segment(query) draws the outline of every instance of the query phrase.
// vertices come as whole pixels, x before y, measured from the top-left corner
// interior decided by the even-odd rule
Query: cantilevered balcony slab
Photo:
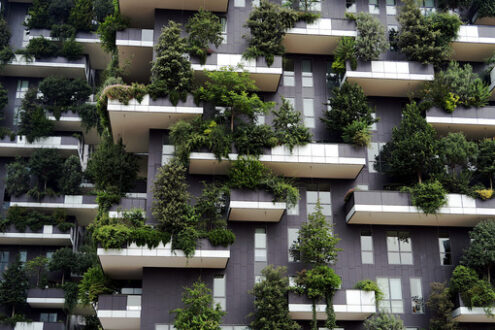
[[[107,109],[109,114],[112,131],[115,141],[121,138],[126,146],[126,150],[130,152],[148,152],[149,134],[149,129],[167,129],[179,120],[189,120],[202,115],[204,107],[195,105],[192,95],[189,95],[185,102],[180,101],[175,107],[168,98],[162,98],[155,100],[146,95],[140,104],[134,99],[130,100],[129,104],[125,105],[116,100],[109,100]]]
[[[260,190],[254,191],[231,189],[230,195],[229,212],[228,219],[231,221],[241,221],[264,222],[279,222],[283,215],[287,207],[286,202],[273,202],[274,197],[273,194]]]
[[[97,315],[104,329],[113,330],[140,330],[141,312],[141,295],[122,295],[100,295],[98,300],[97,309]]]
[[[132,27],[153,28],[155,16],[155,9],[169,9],[176,10],[197,11],[202,8],[208,11],[219,12],[226,12],[228,6],[229,0],[147,0],[137,1],[133,0],[120,0],[119,2],[120,12],[126,17],[130,18]]]
[[[16,136],[12,141],[9,136],[0,140],[0,157],[12,157],[21,156],[25,157],[30,155],[37,149],[43,148],[48,149],[55,149],[60,152],[60,154],[66,157],[72,155],[78,155],[81,145],[80,140],[72,136],[57,136],[39,139],[30,144],[24,136]]]
[[[52,115],[48,116],[49,120],[53,121],[55,131],[63,131],[74,132],[81,131],[84,137],[84,142],[87,144],[98,144],[100,139],[97,131],[94,127],[86,131],[83,127],[82,119],[78,114],[71,111],[62,114],[58,120]]]
[[[465,307],[458,307],[453,311],[452,316],[454,320],[460,323],[495,323],[495,318],[492,316],[486,314],[486,308],[480,307],[475,307],[471,308]],[[493,308],[488,308],[491,314],[495,314],[495,308],[491,307]]]
[[[466,227],[473,227],[483,219],[495,216],[495,200],[482,201],[473,199],[465,195],[451,194],[447,196],[448,202],[445,206],[441,207],[435,215],[427,215],[416,207],[412,205],[411,199],[409,194],[395,191],[355,191],[345,205],[346,219],[348,224],[404,225],[413,226],[443,226]]]
[[[247,60],[242,58],[242,54],[234,54],[214,53],[207,57],[205,65],[199,64],[199,59],[195,58],[191,58],[192,68],[194,71],[196,79],[201,82],[205,79],[204,70],[209,71],[217,71],[226,66],[230,66],[237,67],[238,65],[242,65],[242,69],[239,68],[238,71],[247,71],[255,82],[259,90],[263,92],[274,92],[277,90],[282,73],[282,59],[280,56],[276,56],[273,63],[269,68],[264,58],[260,58]]]
[[[6,64],[0,72],[4,76],[22,77],[43,78],[50,76],[59,76],[73,78],[87,79],[90,69],[89,64],[85,56],[77,60],[69,60],[64,57],[56,57],[40,59],[34,59],[31,61],[27,61],[22,55],[16,54],[14,59],[10,62]]]
[[[146,83],[150,79],[151,66],[151,62],[153,58],[154,29],[143,29],[129,28],[122,31],[118,31],[116,35],[116,44],[119,56],[119,64],[125,71],[126,78],[130,81],[136,81]]]
[[[356,70],[352,70],[349,63],[346,64],[347,70],[343,79],[342,83],[346,81],[360,85],[363,89],[365,94],[369,96],[407,97],[425,82],[434,80],[434,70],[432,65],[424,65],[416,62],[398,61],[372,61],[370,62],[358,62]]]
[[[468,138],[483,138],[495,136],[495,107],[491,106],[487,106],[482,108],[459,108],[454,111],[455,112],[449,113],[439,108],[431,108],[426,114],[426,119],[441,135],[445,135],[451,132],[463,132]]]
[[[157,248],[149,249],[147,246],[139,247],[133,244],[121,249],[108,249],[98,248],[97,253],[101,264],[105,273],[113,278],[120,279],[139,279],[142,275],[142,271],[144,267],[165,268],[206,268],[221,269],[225,268],[230,257],[230,249],[223,247],[214,247],[206,240],[204,239],[199,241],[197,247],[193,256],[187,257],[182,250],[172,250],[171,243],[164,245],[161,243]]]
[[[453,59],[460,61],[485,62],[495,51],[495,26],[475,25],[462,25],[459,30],[457,39],[452,43],[453,53]]]
[[[311,24],[301,21],[297,22],[295,27],[287,31],[284,37],[283,42],[286,53],[308,54],[327,55],[333,54],[341,38],[345,36],[356,37],[357,35],[355,24],[353,21],[349,20],[324,18],[320,18]]]
[[[15,325],[14,330],[66,330],[65,323],[61,322],[17,322]]]
[[[111,59],[111,55],[103,50],[99,36],[95,33],[85,32],[78,32],[75,37],[75,41],[81,45],[82,47],[83,54],[87,54],[89,58],[90,67],[97,70],[104,70],[107,66]],[[52,39],[50,36],[51,31],[47,29],[29,29],[29,35],[30,39],[42,36],[48,39]]]
[[[319,144],[313,143],[305,146],[293,148],[292,154],[287,147],[274,147],[259,157],[259,160],[268,167],[276,174],[289,177],[308,178],[355,179],[365,164],[365,160],[364,149],[345,144]],[[190,161],[189,172],[192,174],[223,175],[227,173],[232,161],[237,159],[237,154],[229,154],[229,159],[223,160],[219,162],[212,153],[200,152],[194,152],[190,154]]]
[[[49,288],[45,289],[37,288],[33,288],[28,290],[26,302],[31,308],[38,309],[63,309],[65,305],[65,296],[63,288]],[[78,315],[94,315],[95,311],[93,307],[89,305],[85,306],[78,303],[74,308],[74,313]]]
[[[44,225],[42,229],[35,231],[33,231],[28,227],[22,232],[17,229],[15,225],[11,225],[2,232],[0,232],[0,245],[32,245],[55,246],[69,246],[73,244],[72,239],[72,229],[64,232],[60,231],[56,226],[48,225]]]
[[[333,301],[333,307],[338,321],[363,321],[376,312],[375,298],[375,294],[373,291],[351,290],[338,290],[335,295]],[[294,320],[312,320],[312,304],[310,300],[305,297],[299,296],[293,293],[289,293],[289,315]],[[318,303],[316,306],[316,315],[318,320],[326,320],[327,316],[326,311],[326,305],[322,303]]]

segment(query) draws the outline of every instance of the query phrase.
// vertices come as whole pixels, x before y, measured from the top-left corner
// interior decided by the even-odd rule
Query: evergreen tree
[[[18,134],[26,136],[27,141],[31,143],[40,138],[49,136],[53,134],[54,128],[53,122],[49,120],[43,107],[37,103],[37,90],[33,88],[28,90],[22,102],[19,115]]]
[[[189,19],[186,25],[186,30],[189,34],[187,39],[189,52],[192,56],[196,56],[200,58],[200,63],[205,65],[209,44],[213,44],[217,47],[219,47],[223,40],[222,33],[222,25],[218,16],[208,11],[201,9],[193,16]]]
[[[96,20],[99,22],[103,22],[107,16],[108,16],[112,15],[115,9],[114,10],[114,5],[112,0],[95,0],[94,3],[94,12],[96,16]]]
[[[478,156],[475,163],[477,171],[482,174],[488,177],[490,185],[490,189],[493,189],[493,176],[495,173],[495,140],[491,139],[485,139],[480,141],[478,145],[479,151]]]
[[[7,165],[6,189],[7,193],[11,196],[19,196],[23,194],[27,193],[30,188],[30,175],[29,170],[26,163],[24,159],[18,157],[15,161]]]
[[[54,149],[36,149],[31,156],[28,165],[30,170],[30,174],[37,180],[37,190],[42,193],[53,192],[59,192],[58,184],[59,178],[62,172],[63,160],[58,150]]]
[[[356,15],[356,28],[358,32],[355,42],[355,54],[358,59],[368,62],[379,58],[380,54],[388,50],[389,48],[389,44],[387,40],[385,28],[379,19],[368,13],[361,12]]]
[[[186,40],[180,36],[181,30],[180,25],[173,21],[169,21],[168,25],[162,27],[161,33],[156,46],[156,57],[152,65],[152,82],[150,86],[150,95],[155,98],[168,96],[173,105],[177,105],[179,100],[185,101],[187,94],[191,91],[192,79],[192,74],[191,63],[184,55],[188,49]]]
[[[292,151],[295,146],[304,145],[311,142],[312,135],[309,129],[305,127],[302,121],[300,112],[295,110],[293,106],[284,98],[282,98],[282,104],[279,109],[272,112],[273,116],[273,127],[275,132],[275,136],[281,144],[285,145]]]
[[[486,274],[489,283],[491,283],[491,275],[492,271],[495,266],[495,220],[484,220],[477,224],[469,234],[471,242],[463,257],[463,263],[469,267],[477,270],[481,274]]]
[[[72,155],[65,160],[63,165],[59,185],[62,193],[66,195],[77,195],[80,191],[80,185],[82,181],[83,176],[81,164],[78,156]]]
[[[179,330],[220,330],[221,319],[226,313],[222,311],[219,304],[214,304],[210,289],[201,281],[198,281],[193,284],[191,288],[186,287],[182,297],[184,308],[173,310],[176,315],[174,323],[174,327]]]
[[[263,280],[255,284],[251,293],[254,297],[255,312],[251,314],[255,319],[251,322],[250,327],[257,330],[270,330],[274,329],[295,330],[302,328],[297,323],[290,318],[288,311],[288,302],[287,297],[289,290],[289,282],[286,276],[286,267],[274,267],[270,265],[262,270]]]
[[[49,271],[62,271],[62,286],[64,283],[66,277],[70,276],[71,272],[77,267],[77,260],[75,255],[71,248],[60,248],[53,253],[52,257],[49,262]]]
[[[46,278],[48,267],[49,260],[43,256],[39,256],[26,262],[25,269],[27,273],[35,275],[36,279],[36,287],[41,288],[45,286],[47,280]]]
[[[77,31],[84,31],[88,32],[92,30],[93,25],[92,21],[94,16],[93,7],[93,0],[74,0],[74,6],[71,11],[68,21]]]
[[[431,314],[430,321],[430,330],[453,330],[457,329],[457,322],[453,319],[452,314],[453,308],[454,310],[454,305],[451,300],[449,290],[445,283],[433,282],[435,283],[431,283],[431,292],[426,304],[429,309]]]
[[[11,316],[14,317],[17,306],[18,308],[26,304],[27,292],[29,285],[28,278],[22,264],[17,256],[15,261],[11,264],[8,267],[2,274],[3,279],[0,284],[0,303],[11,309]]]

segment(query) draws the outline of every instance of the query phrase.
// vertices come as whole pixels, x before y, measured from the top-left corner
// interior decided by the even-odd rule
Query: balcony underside
[[[91,128],[88,132],[82,127],[82,121],[80,117],[62,116],[58,121],[52,116],[49,117],[50,120],[53,120],[55,130],[64,132],[67,131],[72,132],[76,132],[81,131],[84,137],[84,142],[87,144],[98,144],[100,140],[99,136],[95,128]]]
[[[55,234],[33,233],[0,233],[0,245],[31,245],[54,246],[67,246],[72,245],[71,234]]]
[[[279,222],[283,215],[286,209],[286,203],[260,202],[232,201],[230,201],[229,215],[228,219],[232,221],[242,221],[265,222]]]
[[[483,17],[481,18],[477,18],[473,23],[476,25],[484,25],[495,26],[495,17]]]
[[[360,307],[362,306],[339,305],[333,305],[337,321],[363,321],[376,312],[376,308],[373,306],[368,306]],[[292,320],[312,320],[312,304],[289,304],[289,314]],[[326,309],[326,305],[322,305],[318,304],[316,307],[316,316],[318,320],[326,320],[327,316],[325,309]]]
[[[495,319],[493,316],[487,315],[484,308],[480,307],[474,307],[470,309],[466,307],[459,307],[453,311],[452,315],[455,321],[462,323],[495,323]],[[492,315],[495,313],[495,308],[488,308]]]
[[[140,314],[141,316],[141,311],[113,310],[98,310],[97,315],[104,330],[139,330],[141,321]]]
[[[368,96],[404,97],[407,97],[414,91],[421,87],[424,82],[428,80],[424,79],[396,79],[372,78],[352,77],[353,73],[348,71],[346,74],[346,81],[352,83],[356,83],[363,88],[364,93]]]
[[[111,60],[111,55],[103,50],[100,40],[96,41],[92,39],[85,40],[85,39],[76,38],[76,41],[80,43],[83,49],[83,54],[88,54],[91,68],[97,70],[103,70],[107,67]]]
[[[23,207],[45,211],[49,211],[64,210],[66,214],[72,216],[76,216],[77,222],[80,226],[86,226],[90,224],[95,218],[97,213],[98,205],[96,204],[80,204],[72,205],[61,203],[44,203],[22,202],[11,202],[10,205],[13,206]]]
[[[121,46],[117,45],[119,57],[119,64],[122,69],[125,69],[125,80],[132,82],[148,83],[151,75],[151,63],[153,55],[153,47],[131,46]],[[138,5],[142,2],[135,2]]]
[[[464,42],[455,42],[452,44],[453,52],[452,59],[459,61],[483,62],[492,56],[495,51],[495,39],[493,39],[493,43]]]
[[[15,143],[10,143],[0,142],[0,157],[15,157],[19,156],[26,157],[30,156],[35,150],[40,148],[55,149],[64,157],[67,157],[71,155],[78,155],[78,151],[79,147],[75,145],[60,145],[38,144],[35,142],[31,144]]]
[[[323,35],[296,33],[292,33],[288,32],[285,36],[283,42],[285,49],[286,53],[303,54],[328,55],[332,55],[336,49],[337,45],[342,37],[337,35]]]
[[[26,301],[28,305],[32,308],[43,309],[47,308],[54,309],[60,309],[64,308],[65,303],[65,299],[63,297],[59,298],[38,298],[28,297]]]
[[[41,60],[31,62],[21,61],[14,61],[5,65],[1,72],[3,76],[21,77],[42,78],[50,76],[58,76],[70,78],[75,78],[86,79],[86,64],[80,64],[44,62]]]
[[[442,117],[433,117],[427,115],[426,118],[427,122],[431,124],[437,131],[440,135],[446,135],[451,132],[463,132],[468,138],[482,138],[495,136],[495,119],[462,118]]]

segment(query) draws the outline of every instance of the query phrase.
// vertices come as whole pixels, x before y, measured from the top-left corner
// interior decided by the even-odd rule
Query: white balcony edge
[[[495,119],[472,118],[460,117],[444,117],[428,116],[427,114],[426,118],[427,122],[433,124],[451,124],[468,125],[491,126],[495,126]]]

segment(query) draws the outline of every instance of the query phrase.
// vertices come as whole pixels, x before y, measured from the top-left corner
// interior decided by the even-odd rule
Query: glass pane
[[[421,280],[418,278],[411,278],[410,280],[411,292],[411,296],[414,297],[422,297],[422,295]]]
[[[379,288],[380,288],[384,295],[384,300],[386,300],[390,299],[389,290],[389,285],[388,278],[377,278],[377,284]]]
[[[318,200],[318,192],[314,191],[307,191],[306,195],[307,199],[307,203],[311,203],[316,204]]]
[[[440,252],[444,253],[447,252],[451,252],[450,243],[450,239],[448,238],[439,238],[439,242]]]
[[[378,5],[378,0],[369,0],[369,5]]]
[[[319,197],[321,205],[322,204],[331,204],[331,196],[330,192],[324,191],[320,192],[319,193]]]
[[[321,205],[322,209],[323,216],[324,215],[330,217],[332,216],[332,212],[331,205]]]
[[[388,300],[383,300],[379,302],[379,309],[381,312],[390,313],[391,311],[390,305],[390,301]]]
[[[401,284],[401,280],[396,278],[392,278],[391,280],[390,278],[390,285],[391,299],[394,300],[394,299],[397,300],[402,299],[402,293]]]
[[[303,75],[302,80],[302,86],[305,87],[313,87],[313,78],[311,77],[304,77]]]
[[[49,317],[47,313],[40,313],[40,321],[43,322],[48,322]]]
[[[400,257],[400,256],[399,252],[388,252],[388,263],[391,264],[401,264]]]
[[[434,7],[434,0],[425,0],[424,2],[424,6],[427,7]]]
[[[413,263],[413,257],[412,253],[408,252],[405,253],[401,252],[401,263],[404,265],[412,265]]]
[[[235,0],[234,3],[234,7],[244,7],[245,5],[245,0]]]
[[[284,75],[283,80],[283,82],[284,86],[288,86],[291,87],[295,86],[295,78],[292,76],[288,76]]]
[[[2,251],[0,254],[0,262],[4,263],[8,263],[9,259],[9,251]]]
[[[396,5],[396,0],[386,0],[386,4],[389,5]]]
[[[451,265],[452,263],[451,257],[450,253],[446,254],[442,254],[440,255],[441,257],[441,264],[444,265]]]
[[[362,234],[361,239],[361,250],[365,250],[369,251],[373,250],[373,246],[372,237],[366,235],[366,236]]]
[[[302,72],[305,73],[310,73],[312,72],[311,61],[312,60],[303,60],[302,63]]]
[[[213,295],[216,297],[225,297],[225,277],[223,276],[215,276],[213,286]]]
[[[260,262],[265,262],[267,261],[267,257],[266,250],[262,249],[256,249],[255,252],[255,261]]]
[[[299,215],[299,203],[296,203],[296,205],[287,209],[287,214],[290,215]]]
[[[373,252],[362,252],[362,263],[365,264],[372,264],[374,263],[373,256]]]
[[[393,236],[388,236],[387,239],[387,250],[390,251],[399,251],[399,246],[397,237]]]
[[[214,298],[215,305],[216,304],[220,304],[222,310],[225,311],[226,309],[226,299],[224,298],[219,298],[218,297]]]
[[[295,98],[286,97],[285,99],[294,107],[295,107]]]
[[[255,236],[255,248],[266,248],[266,234],[264,233],[256,233]]]
[[[409,252],[412,251],[412,246],[411,239],[409,239],[406,241],[401,239],[400,241],[399,239],[400,249],[401,251],[405,251]]]
[[[313,117],[305,117],[304,119],[304,123],[305,127],[310,128],[315,128],[315,118]]]
[[[26,262],[27,260],[27,251],[20,251],[19,254],[19,258],[20,262]]]
[[[294,63],[293,59],[283,58],[283,71],[288,72],[294,72]]]
[[[401,301],[392,301],[391,304],[392,309],[391,312],[394,313],[403,313],[403,302]]]
[[[308,116],[313,117],[314,115],[314,100],[312,99],[305,99],[307,98],[303,99],[303,102],[304,116]]]
[[[314,213],[316,209],[316,205],[314,204],[308,204],[307,207],[307,213],[308,215]]]

